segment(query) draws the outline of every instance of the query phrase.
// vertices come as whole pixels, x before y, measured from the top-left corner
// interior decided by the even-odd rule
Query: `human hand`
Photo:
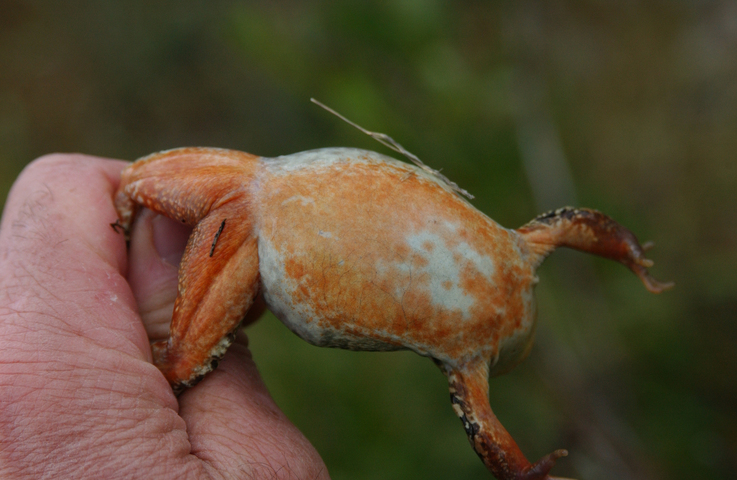
[[[79,155],[53,155],[38,160],[25,169],[12,188],[0,224],[0,478],[219,478],[328,479],[327,471],[316,451],[280,411],[266,391],[241,333],[217,369],[177,399],[161,373],[152,365],[149,339],[165,338],[176,292],[176,265],[187,235],[176,223],[149,213],[139,216],[127,253],[124,238],[109,226],[117,217],[112,200],[124,162]]]

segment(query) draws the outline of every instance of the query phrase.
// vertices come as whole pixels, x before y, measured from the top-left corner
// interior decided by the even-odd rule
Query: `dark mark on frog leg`
[[[472,410],[464,398],[467,394],[466,390],[464,385],[457,381],[454,374],[452,373],[450,385],[450,395],[451,403],[455,412],[460,419],[472,445],[475,445],[475,436],[481,431],[481,426],[475,420]]]
[[[472,407],[469,397],[470,393],[465,383],[456,373],[451,371],[447,373],[449,380],[450,399],[454,411],[461,421],[470,443],[472,447],[479,457],[487,466],[492,462],[498,467],[492,472],[500,478],[512,478],[507,475],[512,474],[503,451],[489,436],[488,432],[483,431],[483,427]]]
[[[223,230],[225,225],[226,219],[224,219],[221,224],[217,232],[214,237],[211,248],[209,256],[212,257],[218,240]]]

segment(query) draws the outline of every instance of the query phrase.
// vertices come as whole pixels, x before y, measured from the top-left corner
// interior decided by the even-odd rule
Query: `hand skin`
[[[0,224],[0,478],[98,478],[329,479],[326,467],[312,446],[278,409],[265,388],[241,334],[215,372],[177,398],[157,368],[152,365],[149,340],[166,336],[176,290],[177,266],[188,232],[174,222],[146,211],[138,218],[128,252],[123,236],[109,226],[117,217],[111,200],[125,162],[78,155],[52,155],[38,159],[26,168],[11,189]]]

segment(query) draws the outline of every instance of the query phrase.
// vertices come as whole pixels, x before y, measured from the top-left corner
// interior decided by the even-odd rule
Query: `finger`
[[[0,233],[0,391],[0,477],[10,464],[17,475],[32,478],[50,474],[60,478],[78,478],[89,473],[92,464],[101,475],[141,476],[124,473],[139,468],[153,472],[162,465],[161,458],[186,457],[188,450],[183,420],[176,415],[177,403],[162,375],[149,361],[150,347],[135,302],[124,276],[127,267],[125,239],[109,226],[117,216],[111,202],[124,162],[74,155],[54,155],[38,160],[26,168],[14,185],[4,210]],[[136,462],[129,460],[138,452],[147,452]]]
[[[328,472],[318,453],[309,442],[278,408],[266,389],[246,345],[245,335],[241,332],[223,359],[218,369],[206,376],[198,386],[180,395],[180,414],[186,421],[193,453],[215,471],[238,474],[246,478],[294,478],[329,479]]]
[[[79,332],[94,342],[138,356],[145,356],[149,346],[143,329],[135,327],[137,317],[135,303],[124,277],[127,264],[124,238],[109,227],[117,216],[112,205],[112,195],[117,185],[120,170],[127,164],[120,161],[98,159],[80,155],[54,155],[41,158],[27,167],[13,186],[6,205],[0,230],[0,256],[3,260],[2,279],[7,282],[1,290],[9,301],[32,301],[35,313],[44,315],[43,321],[65,331]]]
[[[128,280],[149,338],[152,342],[167,338],[175,300],[177,293],[177,276],[178,268],[191,228],[163,216],[157,215],[146,209],[142,209],[132,227],[129,252]]]

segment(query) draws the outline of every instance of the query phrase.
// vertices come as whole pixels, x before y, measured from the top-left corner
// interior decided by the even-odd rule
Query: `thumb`
[[[158,215],[147,209],[143,209],[137,217],[131,230],[129,253],[128,281],[138,306],[148,336],[151,341],[166,339],[168,335],[170,322],[177,293],[177,281],[178,265],[192,229],[166,217]]]

